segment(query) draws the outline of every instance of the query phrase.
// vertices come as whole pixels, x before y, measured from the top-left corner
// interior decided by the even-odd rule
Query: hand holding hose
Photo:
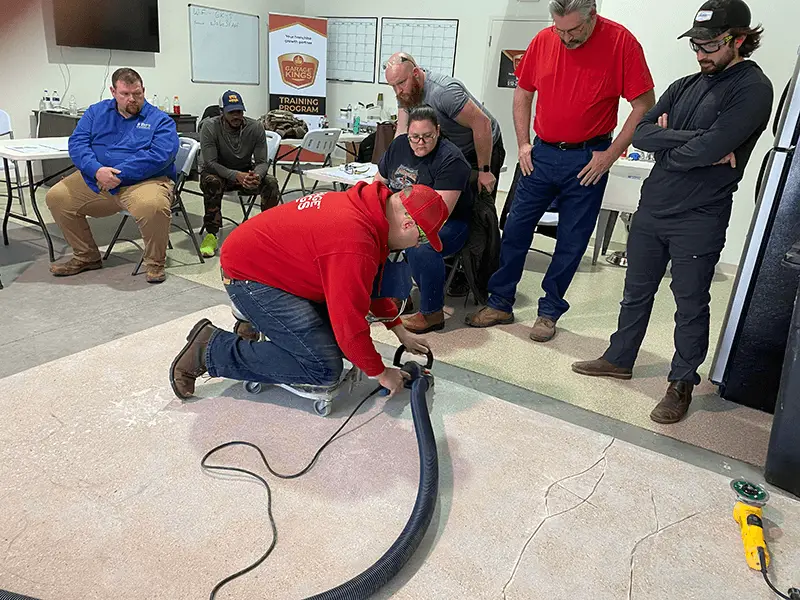
[[[389,392],[388,397],[392,397],[398,392],[404,389],[405,381],[410,379],[410,375],[406,372],[400,369],[391,367],[386,367],[383,373],[379,377],[379,383]]]

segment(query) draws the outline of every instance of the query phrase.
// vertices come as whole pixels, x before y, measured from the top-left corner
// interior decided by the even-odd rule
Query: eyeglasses
[[[699,43],[689,40],[691,49],[695,52],[701,51],[705,54],[712,54],[716,52],[721,48],[729,44],[735,37],[731,35],[727,35],[720,40],[708,42]]]
[[[425,134],[409,134],[408,137],[409,141],[413,143],[418,143],[421,141],[426,143],[432,140],[436,137],[436,133],[427,133]]]
[[[579,25],[575,27],[568,30],[562,30],[554,26],[556,33],[561,37],[567,36],[574,37],[580,30],[584,28],[589,21],[588,20],[583,22]]]
[[[370,169],[369,165],[357,165],[350,163],[341,166],[345,173],[352,175],[360,175],[368,173]]]
[[[414,222],[418,230],[419,236],[418,245],[422,245],[430,243],[426,234],[420,226]],[[407,211],[405,214],[408,218],[413,220],[413,218]],[[406,197],[410,194],[406,193]]]
[[[414,67],[418,66],[414,60],[409,57],[405,56],[398,56],[395,60],[391,62],[387,60],[383,65],[383,69],[386,70],[390,65],[394,64],[398,64],[407,62],[411,63]]]

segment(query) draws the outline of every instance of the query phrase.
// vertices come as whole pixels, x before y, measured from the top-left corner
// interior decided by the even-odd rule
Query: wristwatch
[[[481,171],[484,173],[488,173],[491,172],[490,166],[488,165],[483,165],[485,166],[481,167]]]

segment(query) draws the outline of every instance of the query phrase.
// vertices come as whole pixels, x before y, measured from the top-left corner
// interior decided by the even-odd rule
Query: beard
[[[396,96],[399,108],[411,109],[422,104],[423,94],[423,88],[415,82],[414,87],[407,97]]]
[[[734,53],[733,52],[715,61],[706,58],[698,62],[702,73],[706,75],[712,75],[720,73],[727,69],[735,57]]]

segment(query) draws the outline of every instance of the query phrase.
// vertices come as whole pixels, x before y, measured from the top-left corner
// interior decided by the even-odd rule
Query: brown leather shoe
[[[601,357],[597,360],[577,362],[573,363],[571,367],[573,372],[587,376],[604,377],[608,377],[625,380],[632,380],[632,369],[618,367]]]
[[[51,274],[58,277],[71,276],[89,270],[96,270],[102,268],[102,261],[84,262],[73,257],[67,261],[64,262],[51,264],[50,269]]]
[[[445,326],[443,309],[439,311],[426,315],[419,312],[413,315],[401,318],[405,328],[415,334],[422,334],[434,331],[442,330]]]
[[[260,341],[260,334],[253,325],[249,321],[237,320],[235,326],[234,324],[233,332],[243,339],[247,341],[257,342]]]
[[[477,312],[469,315],[465,318],[465,323],[471,327],[484,328],[502,324],[510,324],[514,322],[514,313],[497,310],[487,306],[481,309]]]
[[[650,417],[654,422],[662,424],[673,424],[679,422],[686,414],[692,400],[692,393],[694,385],[686,381],[680,381],[676,382],[671,382],[664,397],[652,411]]]
[[[162,266],[147,266],[146,279],[147,283],[155,284],[164,282],[166,278],[165,268]]]
[[[529,336],[531,340],[542,343],[549,341],[556,335],[556,322],[546,317],[541,317],[541,316],[536,319],[534,326],[532,328]]]
[[[205,354],[207,346],[212,334],[217,330],[208,319],[203,319],[196,323],[188,335],[186,344],[173,361],[170,368],[170,381],[173,391],[179,399],[188,399],[194,394],[196,378],[206,373]]]

